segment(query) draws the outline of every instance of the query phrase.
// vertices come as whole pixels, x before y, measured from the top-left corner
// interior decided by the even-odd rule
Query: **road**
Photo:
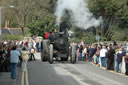
[[[125,75],[113,72],[108,71],[100,68],[88,62],[82,62],[78,61],[76,64],[72,64],[68,61],[69,62],[65,62],[55,61],[54,64],[50,64],[47,62],[41,62],[39,54],[36,54],[36,59],[38,60],[34,61],[28,62],[28,70],[26,78],[28,77],[27,84],[23,84],[26,85],[128,85],[128,77],[125,76]],[[23,82],[22,80],[21,82]]]

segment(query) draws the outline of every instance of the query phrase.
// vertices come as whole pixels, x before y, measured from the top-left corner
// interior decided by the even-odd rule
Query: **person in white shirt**
[[[30,49],[30,60],[33,61],[34,60],[35,62],[35,57],[34,52],[35,54],[35,50],[32,46]]]
[[[100,52],[100,57],[101,65],[102,67],[106,67],[106,58],[107,50],[105,46],[103,46]]]

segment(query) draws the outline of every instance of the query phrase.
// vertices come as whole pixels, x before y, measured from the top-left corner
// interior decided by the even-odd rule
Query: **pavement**
[[[0,74],[0,85],[15,85],[16,80],[12,80],[10,77],[11,73],[9,72],[3,72],[1,73]]]
[[[17,85],[17,80],[19,80],[19,67],[17,67],[17,79],[11,79],[11,72],[1,72],[0,75],[0,85]]]

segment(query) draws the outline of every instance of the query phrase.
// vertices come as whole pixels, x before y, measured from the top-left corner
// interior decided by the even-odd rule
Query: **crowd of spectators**
[[[98,44],[85,44],[84,41],[80,41],[82,42],[79,44],[77,44],[78,49],[77,52],[77,56],[79,61],[86,61],[91,62],[97,65],[98,66],[102,67],[107,70],[112,70],[117,72],[121,72],[121,68],[123,60],[125,61],[125,74],[128,75],[128,52],[127,54],[128,50],[128,46],[127,44],[123,45],[118,45],[114,40],[113,43],[109,44],[110,43]]]
[[[102,44],[85,44],[82,40],[80,44],[77,44],[77,57],[79,61],[84,61],[91,62],[97,65],[98,66],[102,67],[108,70],[112,70],[117,72],[121,72],[121,68],[120,70],[123,61],[125,61],[125,74],[128,75],[128,46],[127,44],[123,45],[119,45],[114,41],[113,40],[113,44],[106,43]],[[30,41],[5,41],[1,43],[0,44],[0,72],[7,72],[11,71],[11,78],[14,79],[16,78],[16,69],[17,65],[20,66],[22,66],[24,71],[25,71],[27,63],[27,61],[31,61],[36,60],[34,55],[35,51],[40,52],[40,41],[38,40],[32,40]]]
[[[30,61],[36,60],[34,55],[35,51],[40,52],[40,44],[39,40],[33,40],[29,41],[5,41],[1,43],[0,44],[0,72],[11,72],[11,77],[12,79],[16,79],[16,68],[17,66],[22,67],[23,67],[23,70],[25,70],[27,61],[29,60]]]

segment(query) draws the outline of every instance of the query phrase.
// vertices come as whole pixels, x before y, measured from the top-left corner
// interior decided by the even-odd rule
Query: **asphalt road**
[[[68,60],[68,62],[55,61],[54,64],[50,64],[47,62],[41,62],[39,54],[36,54],[36,59],[38,60],[34,61],[28,62],[28,72],[26,73],[28,76],[28,81],[27,85],[128,85],[128,77],[125,76],[125,75],[113,72],[108,71],[95,66],[95,65],[92,64],[87,62],[78,62],[75,64],[71,64]],[[24,85],[26,85],[25,83]]]

